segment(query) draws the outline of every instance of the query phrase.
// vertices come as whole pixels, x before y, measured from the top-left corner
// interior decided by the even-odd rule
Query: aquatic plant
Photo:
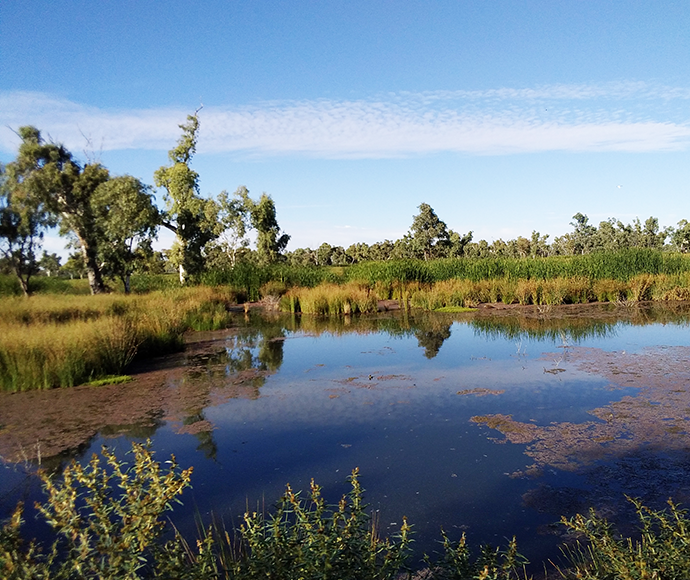
[[[405,519],[398,533],[390,538],[379,538],[376,524],[367,508],[356,468],[348,479],[352,490],[335,505],[326,504],[319,486],[312,481],[308,499],[303,499],[289,485],[270,515],[247,513],[234,537],[215,522],[201,530],[200,538],[191,545],[162,517],[190,484],[192,468],[181,470],[172,456],[165,469],[155,460],[149,444],[133,444],[131,464],[119,460],[106,447],[85,466],[72,460],[59,479],[39,471],[46,499],[35,508],[52,530],[52,539],[47,547],[22,538],[23,507],[20,503],[9,521],[0,530],[0,575],[6,580],[94,578],[140,579],[144,578],[253,580],[257,579],[390,580],[412,576],[409,567],[411,528]],[[522,562],[513,539],[505,551],[484,546],[474,558],[464,536],[455,544],[443,533],[444,555],[436,562],[427,557],[424,578],[515,580]],[[166,528],[173,532],[171,540],[161,541]]]
[[[313,288],[292,288],[285,293],[280,303],[282,310],[293,312],[299,311],[304,313],[320,315],[348,315],[358,313],[365,313],[376,312],[378,307],[378,295],[364,283],[351,282],[341,285],[326,283]]]
[[[484,545],[472,551],[464,535],[455,543],[442,530],[442,553],[435,559],[425,555],[423,569],[415,572],[409,567],[411,528],[406,519],[394,537],[381,539],[366,505],[357,469],[348,479],[352,490],[335,505],[326,504],[319,486],[312,481],[307,500],[289,486],[270,514],[246,513],[240,527],[232,535],[216,521],[201,529],[200,538],[190,543],[163,517],[191,481],[192,468],[180,469],[173,456],[164,468],[155,460],[149,444],[133,443],[131,463],[120,460],[105,447],[84,466],[72,460],[59,478],[39,471],[46,499],[35,508],[53,532],[47,546],[22,538],[23,504],[18,505],[9,521],[0,528],[0,576],[6,580],[94,578],[142,579],[147,578],[183,578],[203,580],[236,580],[320,578],[326,580],[370,579],[389,580],[407,578],[446,580],[515,580],[528,577],[514,537],[503,550]],[[632,498],[641,527],[636,538],[622,536],[593,510],[560,521],[578,540],[562,548],[567,562],[563,567],[554,566],[553,573],[567,580],[684,580],[690,577],[690,522],[685,511],[669,500],[667,510],[654,511]],[[170,538],[163,540],[167,528]]]

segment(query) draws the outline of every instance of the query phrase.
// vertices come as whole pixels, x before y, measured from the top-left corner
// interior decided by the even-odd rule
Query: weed
[[[687,517],[687,512],[678,508],[672,501],[668,501],[669,509],[662,511],[655,511],[643,506],[639,500],[628,498],[635,507],[640,522],[639,539],[620,537],[609,523],[591,510],[588,517],[580,514],[570,519],[562,518],[562,523],[570,530],[581,536],[586,542],[586,547],[577,542],[575,547],[565,548],[564,553],[571,563],[571,569],[561,571],[562,578],[584,580],[614,579],[619,580],[685,580],[690,577],[690,522]]]

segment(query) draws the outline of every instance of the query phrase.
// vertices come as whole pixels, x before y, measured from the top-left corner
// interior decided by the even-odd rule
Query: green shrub
[[[642,505],[639,500],[628,498],[635,506],[640,523],[639,539],[621,537],[609,523],[590,509],[589,517],[578,515],[570,519],[562,518],[562,523],[570,530],[581,536],[587,542],[584,547],[578,542],[575,547],[565,548],[564,552],[571,564],[571,568],[560,572],[564,578],[576,580],[687,580],[690,576],[690,521],[685,510],[681,510],[669,499],[669,509],[662,511],[654,511]]]
[[[268,518],[256,513],[246,514],[240,530],[242,538],[242,556],[235,561],[231,576],[240,579],[266,579],[285,580],[303,578],[319,578],[325,580],[393,579],[397,578],[408,556],[410,540],[410,529],[405,519],[397,538],[381,540],[377,535],[363,501],[363,492],[355,469],[349,479],[352,488],[349,494],[341,499],[337,506],[327,506],[321,494],[321,488],[312,481],[309,501],[304,501],[289,486],[273,512]]]
[[[155,546],[166,524],[161,515],[172,509],[171,504],[189,483],[192,469],[179,470],[173,458],[165,471],[154,461],[149,446],[134,443],[133,447],[134,463],[130,466],[118,459],[104,447],[102,453],[105,463],[96,454],[85,468],[74,461],[65,468],[60,481],[56,481],[44,472],[39,472],[47,498],[44,503],[36,505],[38,512],[53,530],[54,538],[48,550],[42,550],[33,542],[26,544],[21,539],[22,505],[17,506],[10,522],[0,530],[0,573],[5,580],[20,580],[47,578],[58,580],[95,578],[133,580],[144,577],[147,569],[156,568],[156,556],[162,553]]]

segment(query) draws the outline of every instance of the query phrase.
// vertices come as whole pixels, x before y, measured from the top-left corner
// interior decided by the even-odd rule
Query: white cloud
[[[260,103],[248,106],[208,107],[201,112],[202,128],[198,151],[256,156],[295,155],[324,158],[381,158],[444,152],[484,155],[549,151],[652,151],[685,150],[690,142],[690,119],[685,112],[690,89],[621,82],[602,85],[561,85],[522,89],[505,88],[483,91],[446,91],[390,94],[377,99],[348,101],[322,100]],[[169,149],[179,135],[178,124],[184,120],[188,111],[169,109],[132,110],[104,110],[39,93],[0,92],[0,149],[9,153],[15,151],[19,140],[9,129],[30,123],[77,152],[85,148],[87,136],[93,149]]]

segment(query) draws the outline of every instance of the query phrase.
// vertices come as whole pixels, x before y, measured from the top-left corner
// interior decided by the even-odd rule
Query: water
[[[182,466],[194,465],[193,488],[183,495],[184,506],[176,507],[173,518],[180,530],[193,537],[195,513],[220,515],[227,524],[237,524],[244,511],[269,511],[289,481],[293,488],[307,490],[312,477],[322,486],[326,499],[334,503],[348,490],[347,476],[358,466],[370,509],[377,515],[382,535],[396,533],[405,515],[414,527],[416,556],[436,550],[441,527],[455,540],[465,530],[471,543],[503,544],[516,534],[521,552],[535,562],[558,557],[562,530],[555,524],[560,516],[595,505],[607,507],[609,516],[623,519],[627,510],[620,504],[626,481],[648,501],[663,500],[668,490],[684,493],[685,459],[672,454],[686,445],[687,435],[675,418],[673,439],[647,431],[630,435],[632,444],[621,450],[595,430],[613,429],[617,420],[590,413],[627,397],[638,398],[647,378],[639,373],[635,384],[612,382],[612,374],[593,370],[586,359],[612,353],[641,356],[651,347],[688,345],[687,311],[674,312],[652,311],[624,312],[622,318],[606,311],[589,319],[563,320],[417,315],[391,315],[331,322],[274,315],[271,320],[239,318],[235,330],[197,336],[184,355],[171,358],[147,377],[144,386],[121,385],[119,389],[149,389],[160,393],[142,421],[125,424],[114,410],[112,396],[91,408],[102,408],[101,426],[85,428],[81,445],[65,449],[63,457],[87,458],[104,443],[124,453],[132,441],[150,437],[160,461],[174,453]],[[0,506],[6,513],[18,499],[39,498],[31,467],[8,463],[0,473]],[[0,445],[8,443],[13,419],[0,415],[4,430],[0,430]],[[621,480],[621,470],[642,472],[651,489],[634,479]],[[570,426],[589,425],[585,442],[570,434]],[[490,417],[510,415],[512,419],[497,430],[491,428]],[[536,441],[554,448],[543,454],[525,433],[536,428]],[[602,456],[576,465],[568,463],[589,456],[601,446]],[[640,471],[638,462],[649,461],[649,456],[666,458]],[[64,393],[50,393],[52,406]],[[57,470],[61,458],[47,462]]]

